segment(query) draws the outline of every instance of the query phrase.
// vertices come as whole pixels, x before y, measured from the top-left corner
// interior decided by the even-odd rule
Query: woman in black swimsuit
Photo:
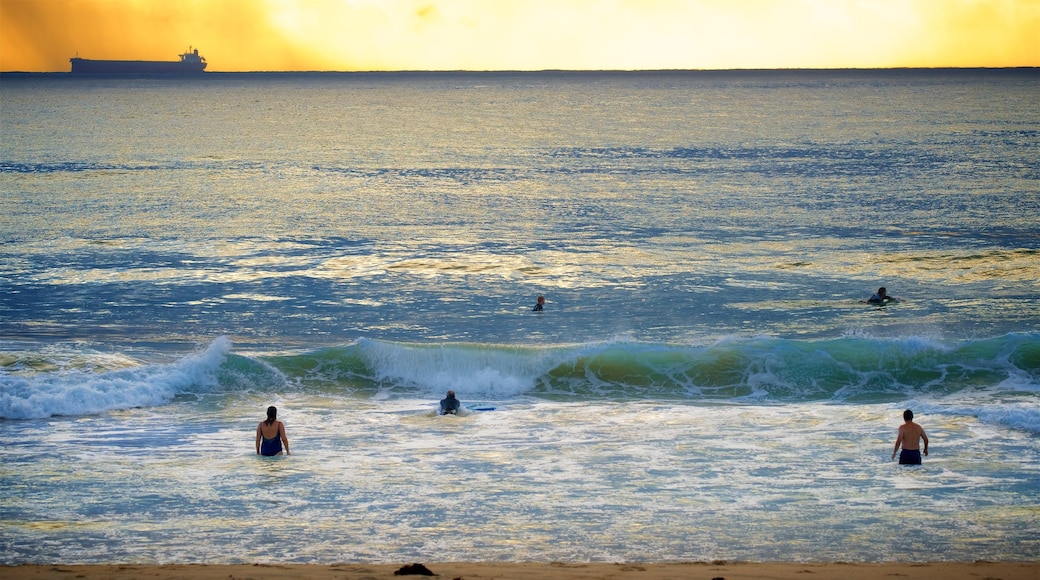
[[[276,419],[277,415],[277,408],[271,405],[267,410],[267,419],[259,423],[256,432],[256,451],[257,455],[272,456],[282,455],[284,446],[284,454],[289,455],[289,444],[285,432],[284,424]]]

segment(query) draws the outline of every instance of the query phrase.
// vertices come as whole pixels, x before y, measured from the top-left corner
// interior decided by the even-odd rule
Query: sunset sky
[[[636,69],[968,67],[1040,66],[1040,0],[0,0],[0,71],[64,72],[70,70],[69,58],[173,60],[191,45],[207,58],[210,71],[282,71]]]

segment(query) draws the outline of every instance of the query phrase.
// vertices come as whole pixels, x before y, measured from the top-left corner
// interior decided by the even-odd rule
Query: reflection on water
[[[264,546],[279,542],[279,561],[311,562],[431,559],[449,542],[451,558],[481,560],[771,560],[883,561],[908,557],[879,547],[911,525],[916,549],[929,560],[964,557],[948,546],[970,547],[974,558],[1017,560],[1036,551],[1035,516],[1026,508],[1039,478],[1040,452],[1033,437],[1000,437],[970,417],[921,414],[932,441],[932,454],[920,468],[903,468],[888,460],[901,409],[880,405],[702,406],[653,402],[578,404],[518,401],[461,417],[440,417],[431,412],[435,401],[387,401],[357,411],[341,400],[296,394],[279,402],[294,455],[263,459],[252,454],[255,401],[225,400],[224,409],[203,412],[186,405],[167,408],[163,414],[141,409],[84,421],[58,419],[46,424],[4,423],[5,435],[26,436],[17,453],[7,451],[2,474],[7,492],[0,534],[8,547],[5,561],[111,561],[264,562],[273,557]],[[91,442],[79,452],[72,443],[66,439]],[[39,438],[41,428],[55,433],[47,441]],[[260,521],[265,541],[256,541]]]
[[[1037,82],[1035,71],[768,71],[609,73],[215,75],[185,82],[12,77],[0,84],[0,272],[0,514],[0,562],[303,562],[461,560],[786,560],[1024,559],[1037,555],[1037,400],[1038,263]],[[901,469],[887,458],[905,406],[921,414],[935,452],[919,469]],[[284,411],[293,457],[257,459],[252,434],[269,403]],[[445,420],[432,411],[447,388],[499,409]],[[879,307],[859,303],[883,285],[904,301]],[[538,295],[547,296],[545,312],[530,312]]]

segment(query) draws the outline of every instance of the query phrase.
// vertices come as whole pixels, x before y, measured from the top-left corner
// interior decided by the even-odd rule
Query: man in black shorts
[[[923,455],[927,457],[929,440],[923,428],[912,420],[914,416],[912,411],[908,409],[903,414],[905,422],[899,429],[892,456],[894,460],[896,452],[901,448],[899,464],[919,465],[922,463],[920,440],[924,441]]]

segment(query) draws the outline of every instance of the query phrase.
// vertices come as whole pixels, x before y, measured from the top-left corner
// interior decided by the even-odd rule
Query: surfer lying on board
[[[900,301],[900,299],[896,297],[888,295],[885,287],[880,287],[877,292],[868,299],[865,303],[874,304],[883,304],[889,301]]]
[[[456,399],[454,390],[449,390],[446,397],[440,401],[440,415],[456,415],[461,407],[460,400]]]
[[[929,440],[923,428],[912,420],[914,416],[912,410],[906,409],[903,415],[905,423],[899,427],[897,438],[892,455],[893,460],[897,451],[902,447],[898,464],[920,465],[922,462],[920,446],[920,440],[924,441],[923,455],[927,457]]]
[[[276,419],[277,415],[277,410],[275,406],[269,406],[267,410],[267,419],[259,423],[256,432],[256,451],[257,455],[272,456],[282,455],[283,451],[283,443],[285,455],[289,455],[289,444],[285,432],[284,424]]]

